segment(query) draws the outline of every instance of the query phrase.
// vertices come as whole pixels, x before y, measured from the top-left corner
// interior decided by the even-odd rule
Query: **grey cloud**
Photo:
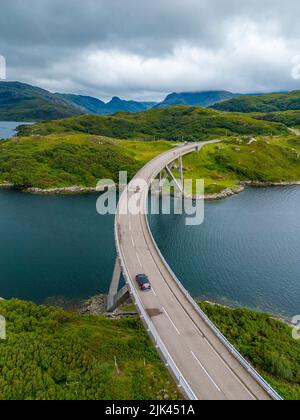
[[[222,88],[238,91],[282,90],[297,88],[299,83],[291,78],[291,57],[300,53],[300,28],[298,24],[300,5],[298,0],[249,0],[245,3],[238,0],[28,0],[1,0],[0,25],[0,53],[6,57],[8,65],[8,77],[42,85],[46,88],[63,91],[72,90],[104,97],[120,94],[126,97],[154,98],[162,96],[169,91]]]

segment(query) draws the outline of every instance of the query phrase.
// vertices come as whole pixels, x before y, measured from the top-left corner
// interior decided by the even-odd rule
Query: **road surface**
[[[126,194],[121,195],[116,221],[116,230],[117,246],[120,260],[128,276],[128,285],[131,291],[138,294],[139,300],[177,367],[193,392],[196,399],[203,400],[268,400],[277,399],[276,394],[269,391],[255,378],[248,371],[224,344],[217,335],[207,324],[180,287],[158,250],[148,227],[145,211],[150,184],[153,178],[157,176],[163,167],[180,156],[195,150],[195,143],[173,149],[155,158],[138,173],[135,179],[144,179],[148,185],[138,192],[132,187],[133,183],[129,184],[127,191],[129,200],[133,195],[137,199],[141,214],[134,215],[126,214],[127,203]],[[148,276],[152,285],[152,292],[141,292],[137,286],[135,279],[136,275],[144,273]],[[199,149],[208,143],[201,143]]]

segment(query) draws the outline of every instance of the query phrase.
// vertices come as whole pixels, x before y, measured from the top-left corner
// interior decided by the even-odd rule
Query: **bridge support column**
[[[159,193],[161,194],[163,191],[163,187],[167,179],[167,175],[164,170],[162,170],[159,175]]]
[[[168,165],[167,164],[166,169],[167,173],[173,180],[175,184],[180,192],[183,192],[183,183],[180,183],[182,182],[177,180],[179,179],[176,179]],[[182,175],[183,177],[183,174]]]
[[[115,310],[130,297],[130,295],[128,289],[126,285],[120,290],[119,289],[121,274],[122,273],[119,258],[117,257],[113,274],[113,276],[108,296],[107,303],[107,312],[112,312]]]
[[[163,191],[163,187],[168,177],[169,177],[173,180],[177,187],[180,192],[183,192],[184,186],[184,182],[183,163],[181,155],[178,159],[178,162],[176,166],[175,161],[165,167],[159,174],[159,192],[162,193]],[[178,170],[179,174],[179,180],[174,176],[172,170],[174,169]]]

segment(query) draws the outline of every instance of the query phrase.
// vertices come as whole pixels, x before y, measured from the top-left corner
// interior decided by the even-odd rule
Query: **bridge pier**
[[[170,164],[165,166],[164,170],[166,173],[167,177],[165,177],[163,181],[165,182],[168,176],[172,179],[179,191],[182,193],[184,192],[184,180],[183,165],[182,156],[180,156],[177,160],[177,166],[176,168],[175,161]],[[173,167],[174,169],[178,170],[179,176],[179,180],[175,177],[172,171]],[[160,180],[162,176],[162,171],[160,174]]]
[[[107,301],[107,312],[112,312],[115,310],[127,300],[130,296],[129,291],[127,285],[126,285],[121,289],[119,291],[119,288],[121,277],[122,272],[120,262],[118,257],[117,257],[114,270]]]

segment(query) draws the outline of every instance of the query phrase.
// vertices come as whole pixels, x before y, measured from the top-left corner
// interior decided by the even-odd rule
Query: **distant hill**
[[[144,111],[152,108],[157,103],[153,102],[147,102],[129,101],[123,100],[117,97],[113,97],[110,102],[106,103],[98,99],[93,97],[76,95],[68,94],[56,94],[60,97],[67,101],[73,105],[79,106],[85,109],[86,113],[92,113],[100,115],[108,115],[113,114],[117,112],[132,112],[132,113]]]
[[[150,109],[154,107],[156,104],[155,102],[143,102],[131,101],[121,100],[121,99],[117,97],[113,97],[111,101],[110,102],[106,104],[106,114],[111,114],[117,112],[128,112],[133,113],[145,111]]]
[[[109,115],[120,111],[127,112],[139,112],[147,110],[157,104],[153,102],[142,102],[122,100],[115,96],[110,102],[106,103],[94,97],[70,94],[51,93],[43,89],[19,82],[8,82],[4,81],[0,83],[0,121],[32,121],[53,120],[86,114]]]
[[[175,106],[180,105],[195,106],[208,107],[217,103],[231,99],[237,96],[237,95],[230,92],[224,91],[207,91],[205,92],[193,92],[173,93],[167,96],[165,100],[161,103],[155,106],[158,108],[162,108]]]
[[[106,106],[105,102],[104,102],[97,98],[89,96],[85,96],[72,94],[64,94],[56,93],[56,97],[60,98],[74,106],[82,108],[85,112],[85,113],[89,113],[100,114],[105,107]]]
[[[165,100],[159,104],[152,102],[142,102],[131,100],[123,100],[115,96],[107,103],[95,97],[72,94],[51,93],[43,89],[19,82],[10,82],[2,81],[0,85],[0,121],[46,121],[57,120],[86,114],[103,115],[112,115],[119,112],[128,113],[138,113],[155,109],[173,108],[175,106],[198,107],[210,108],[221,111],[248,113],[273,113],[279,111],[300,110],[300,91],[285,93],[253,95],[240,95],[225,91],[217,91],[174,93],[167,96]]]
[[[153,109],[139,113],[120,113],[110,116],[97,116],[85,115],[68,119],[46,123],[42,123],[31,126],[23,127],[19,129],[19,135],[45,135],[55,133],[78,132],[109,137],[118,138],[160,139],[186,141],[200,141],[209,138],[215,138],[220,136],[241,135],[268,135],[284,133],[288,133],[287,127],[281,124],[257,120],[241,114],[221,113],[207,108],[178,106],[173,108]]]
[[[275,112],[269,113],[258,113],[248,114],[252,117],[256,119],[280,123],[284,124],[289,127],[300,127],[300,110],[293,110],[289,111]]]
[[[213,105],[212,108],[217,110],[231,112],[239,112],[246,113],[261,112],[266,113],[279,111],[300,110],[300,91],[294,91],[289,93],[281,93],[267,94],[246,96],[242,96],[220,103]]]
[[[0,120],[5,121],[29,121],[52,120],[64,118],[83,114],[85,110],[77,106],[71,104],[67,101],[43,89],[18,82],[5,82],[0,82]]]

